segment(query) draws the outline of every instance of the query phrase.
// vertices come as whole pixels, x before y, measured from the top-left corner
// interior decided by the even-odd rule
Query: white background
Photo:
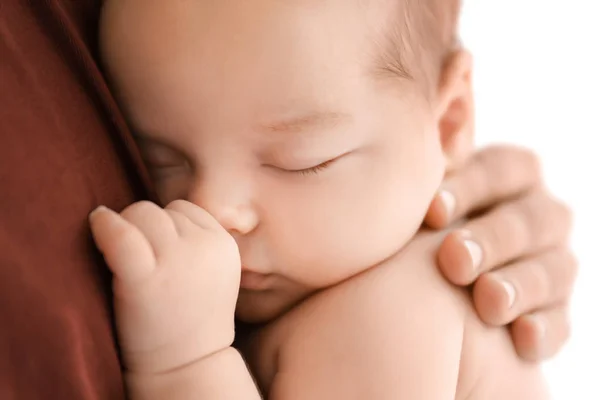
[[[555,400],[600,400],[600,240],[597,230],[600,226],[600,72],[600,2],[592,0],[464,0],[461,32],[465,45],[474,52],[476,72],[474,76],[477,108],[477,143],[483,145],[495,142],[517,143],[534,148],[541,156],[548,184],[552,191],[571,205],[575,213],[573,247],[582,265],[572,308],[572,340],[563,353],[545,367]]]

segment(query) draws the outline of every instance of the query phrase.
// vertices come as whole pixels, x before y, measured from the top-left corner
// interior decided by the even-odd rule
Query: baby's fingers
[[[117,213],[105,207],[101,206],[92,212],[89,217],[93,238],[98,248],[103,255],[106,262],[113,273],[117,278],[127,282],[137,282],[149,276],[155,268],[156,260],[152,249],[148,241],[138,228],[124,219]]]

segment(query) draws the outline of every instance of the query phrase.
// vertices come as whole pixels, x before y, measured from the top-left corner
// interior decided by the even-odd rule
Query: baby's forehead
[[[117,19],[126,20],[135,29],[139,23],[155,26],[168,25],[175,29],[196,22],[205,22],[200,27],[207,25],[219,25],[234,30],[243,30],[250,25],[284,18],[281,24],[291,28],[303,20],[309,19],[318,20],[329,19],[330,25],[322,32],[325,36],[337,27],[347,24],[359,22],[377,29],[382,26],[382,20],[395,13],[396,5],[406,0],[228,0],[224,1],[206,0],[104,0],[101,24]],[[315,29],[322,28],[315,25]],[[274,27],[273,23],[267,26]]]
[[[334,61],[343,61],[344,65],[363,65],[376,58],[386,44],[380,36],[386,31],[396,0],[288,0],[284,1],[266,0],[229,0],[225,1],[191,0],[106,0],[102,16],[100,41],[103,55],[116,51],[123,54],[123,58],[132,57],[126,53],[146,51],[139,57],[150,55],[157,59],[164,52],[163,59],[178,49],[190,57],[201,56],[215,60],[222,56],[229,58],[223,63],[246,62],[243,58],[271,58],[271,62],[276,63],[276,53],[291,60],[312,58],[327,62],[330,68],[340,68]]]
[[[200,109],[214,109],[216,101],[227,104],[229,109],[246,108],[249,102],[255,105],[270,101],[293,105],[297,97],[313,99],[322,98],[334,105],[360,95],[360,77],[380,59],[379,55],[393,47],[383,40],[390,31],[390,24],[397,23],[401,5],[410,0],[233,0],[222,1],[194,0],[106,0],[104,12],[102,42],[104,61],[112,81],[119,91],[130,94],[136,103],[157,102],[144,108],[144,112],[177,104],[182,111],[191,104]],[[392,64],[399,52],[392,51],[385,59],[390,67],[403,66],[403,60]],[[392,74],[402,69],[387,68]]]
[[[104,56],[117,52],[122,59],[132,58],[134,53],[141,58],[147,57],[148,68],[170,56],[175,52],[206,63],[223,58],[222,63],[226,67],[235,62],[253,62],[263,58],[274,64],[286,61],[276,59],[278,55],[291,61],[327,62],[330,68],[340,68],[334,61],[343,61],[344,65],[361,64],[378,52],[376,35],[388,18],[386,13],[380,10],[382,4],[391,3],[391,0],[287,0],[283,2],[272,0],[237,0],[219,1],[197,0],[106,0],[101,23],[101,49]]]

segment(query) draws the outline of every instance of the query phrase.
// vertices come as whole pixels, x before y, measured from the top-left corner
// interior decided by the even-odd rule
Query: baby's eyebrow
[[[307,130],[330,129],[342,124],[348,123],[352,120],[352,116],[349,114],[338,112],[316,112],[285,119],[262,125],[261,128],[264,130],[275,133],[299,133]]]

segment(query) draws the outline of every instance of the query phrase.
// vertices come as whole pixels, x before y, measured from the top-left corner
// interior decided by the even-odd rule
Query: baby
[[[423,245],[398,253],[417,231],[448,167],[461,160],[470,148],[473,118],[470,55],[457,43],[455,31],[459,10],[458,0],[283,0],[107,0],[101,24],[101,49],[108,76],[138,140],[164,209],[140,202],[119,215],[103,208],[91,217],[95,240],[115,275],[115,308],[128,385],[133,398],[217,398],[223,377],[216,365],[228,365],[229,399],[259,398],[240,355],[230,347],[234,336],[234,319],[265,325],[243,343],[244,354],[263,394],[272,399],[540,399],[548,397],[539,368],[516,359],[506,330],[484,328],[463,293],[447,284],[435,269],[424,265]],[[437,240],[432,233],[420,240]]]

